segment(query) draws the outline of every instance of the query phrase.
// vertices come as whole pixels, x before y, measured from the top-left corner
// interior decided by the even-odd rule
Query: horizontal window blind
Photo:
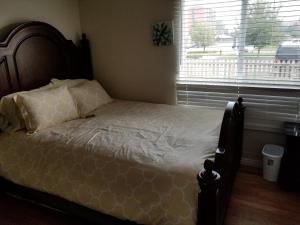
[[[246,128],[274,131],[282,131],[283,121],[300,122],[300,1],[290,0],[180,0],[176,7],[177,16],[176,29],[178,40],[179,71],[177,78],[177,103],[182,104],[223,108],[228,100],[235,100],[238,96],[242,96],[247,107],[246,118]]]

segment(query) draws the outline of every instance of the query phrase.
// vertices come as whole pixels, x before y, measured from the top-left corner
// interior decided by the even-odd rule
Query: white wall
[[[244,132],[244,139],[243,154],[243,158],[242,163],[245,165],[257,167],[262,167],[262,156],[261,152],[264,145],[267,144],[275,144],[284,146],[285,142],[285,135],[280,133],[263,131],[245,129]]]
[[[168,20],[173,18],[173,0],[80,0],[80,16],[82,29],[90,40],[92,53],[94,72],[95,77],[100,81],[113,97],[134,100],[139,100],[163,103],[174,103],[175,99],[175,79],[176,57],[175,46],[163,47],[157,47],[152,44],[152,33],[151,26],[154,22],[162,20]]]
[[[80,23],[79,12],[78,0],[0,0],[0,36],[2,40],[3,38],[4,29],[9,25],[19,23],[26,21],[35,20],[49,23],[55,27],[59,30],[64,34],[66,38],[76,40],[79,38],[81,31]]]

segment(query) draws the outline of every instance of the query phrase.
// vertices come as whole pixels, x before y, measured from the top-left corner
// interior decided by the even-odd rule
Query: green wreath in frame
[[[153,38],[153,44],[157,46],[166,46],[171,45],[173,41],[172,22],[170,21],[166,21],[164,22],[159,22],[153,25],[153,35],[152,40]]]

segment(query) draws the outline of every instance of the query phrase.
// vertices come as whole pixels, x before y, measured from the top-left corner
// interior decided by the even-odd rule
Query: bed
[[[235,176],[240,163],[243,133],[244,108],[240,97],[236,102],[228,102],[225,112],[205,108],[156,104],[116,100],[96,110],[94,117],[70,121],[28,136],[24,130],[13,134],[0,134],[0,190],[27,199],[100,224],[178,224],[219,225],[223,224]],[[89,44],[84,34],[78,47],[64,38],[58,30],[48,24],[40,22],[29,22],[17,26],[8,35],[5,41],[0,44],[0,97],[16,92],[38,88],[49,83],[52,78],[67,79],[85,78],[92,79],[92,70]]]

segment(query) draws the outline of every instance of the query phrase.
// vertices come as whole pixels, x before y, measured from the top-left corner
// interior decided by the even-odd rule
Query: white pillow
[[[51,78],[51,83],[53,86],[54,87],[60,87],[62,86],[73,87],[89,80],[85,79],[69,79],[61,80],[54,78],[52,80]]]
[[[33,92],[18,94],[14,99],[24,119],[27,130],[32,132],[43,128],[50,127],[63,122],[75,119],[79,117],[76,106],[72,97],[66,86],[65,87],[56,88],[37,92]]]
[[[29,91],[18,92],[7,95],[1,98],[0,105],[0,114],[2,114],[8,121],[10,126],[10,130],[13,131],[17,131],[25,128],[25,123],[20,111],[15,102],[13,98],[17,95],[20,94],[32,92],[47,90],[53,88],[53,84],[48,84],[48,85]]]
[[[70,92],[74,99],[77,105],[79,114],[82,118],[87,116],[93,111],[98,108],[102,105],[112,102],[111,98],[106,92],[100,84],[95,80],[91,81],[87,81],[79,84],[79,85],[69,88]]]

